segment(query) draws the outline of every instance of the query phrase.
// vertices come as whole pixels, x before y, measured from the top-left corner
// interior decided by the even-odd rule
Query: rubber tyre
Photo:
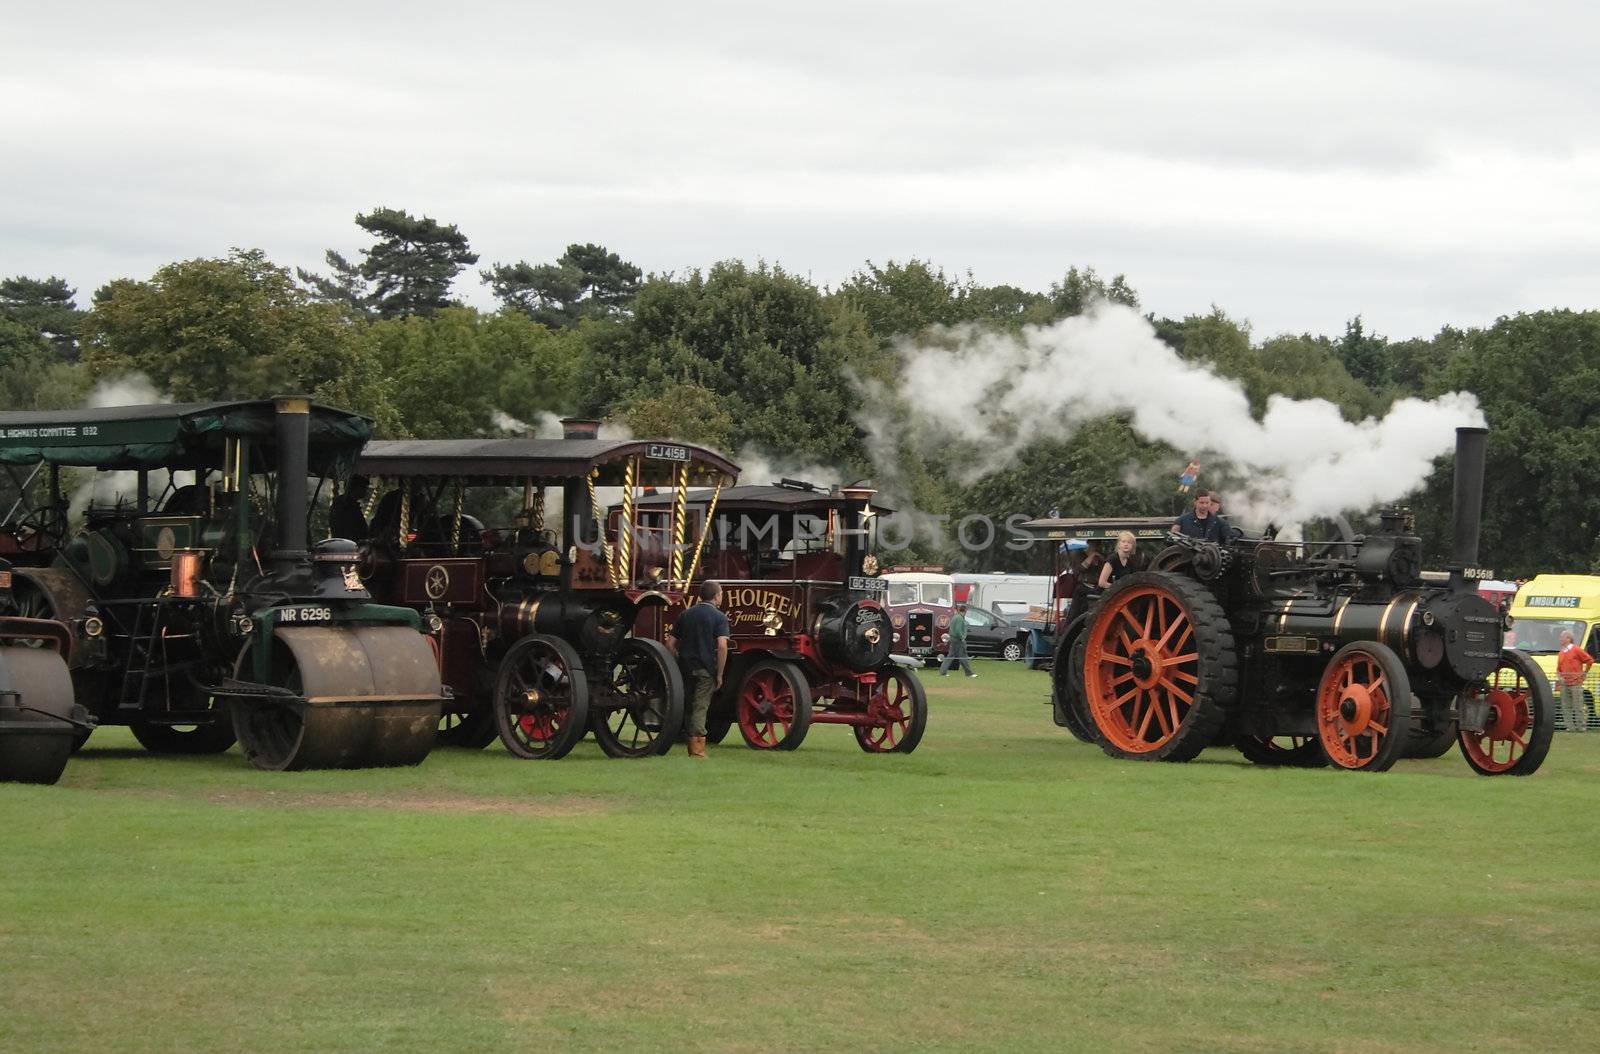
[[[639,758],[664,755],[669,752],[685,727],[687,702],[685,683],[676,659],[663,643],[647,638],[630,637],[623,640],[612,663],[613,669],[626,657],[631,661],[647,661],[661,677],[664,698],[661,710],[656,719],[659,725],[653,737],[640,746],[636,737],[626,744],[622,739],[623,725],[614,730],[608,721],[613,710],[590,704],[590,726],[597,743],[606,755],[613,758]],[[635,711],[627,709],[628,721],[641,731],[646,730]]]
[[[755,664],[746,670],[737,689],[735,700],[738,726],[747,745],[754,750],[796,750],[804,740],[811,726],[812,698],[808,682],[795,663],[781,660],[767,660]],[[747,689],[758,679],[771,682],[775,677],[780,690],[786,690],[792,702],[792,713],[787,733],[773,743],[760,738],[759,726],[763,715],[753,710],[753,704],[747,705]]]
[[[509,753],[524,760],[558,760],[566,756],[586,734],[589,717],[589,694],[587,678],[578,653],[564,640],[550,635],[533,635],[518,641],[508,649],[499,666],[495,683],[493,713],[498,736]],[[508,701],[529,689],[525,686],[519,690],[514,682],[522,665],[540,654],[551,656],[560,664],[569,688],[566,721],[536,747],[525,739],[522,719],[527,716],[521,710],[514,715]]]
[[[892,746],[884,748],[885,739],[875,739],[873,734],[884,732],[882,727],[852,726],[859,748],[870,753],[896,753],[909,754],[917,748],[925,732],[928,712],[926,692],[918,677],[909,669],[896,666],[880,670],[880,674],[905,687],[905,699],[911,710],[904,732]]]
[[[1086,646],[1083,633],[1064,635],[1058,647],[1051,672],[1052,684],[1052,706],[1056,723],[1068,729],[1071,735],[1079,741],[1092,744],[1096,742],[1083,696],[1083,653]]]
[[[1023,657],[1025,649],[1021,641],[1013,640],[1004,643],[1000,650],[999,657],[1006,662],[1019,662]]]
[[[725,714],[718,714],[714,704],[712,711],[707,716],[707,733],[706,740],[709,745],[717,745],[723,742],[735,722],[732,716]]]
[[[1319,738],[1332,766],[1346,771],[1385,772],[1402,758],[1410,741],[1411,695],[1408,675],[1398,655],[1385,645],[1371,641],[1356,641],[1347,645],[1334,654],[1319,683],[1315,707]],[[1330,681],[1342,665],[1365,661],[1379,670],[1385,683],[1385,699],[1390,708],[1388,729],[1379,737],[1372,754],[1355,764],[1346,764],[1340,759],[1347,756],[1342,746],[1342,739],[1333,728],[1336,723],[1329,708],[1339,705],[1332,697],[1333,685]],[[1394,728],[1394,721],[1405,720],[1405,729]],[[1395,713],[1402,706],[1404,711],[1403,719]]]
[[[1225,614],[1206,586],[1181,575],[1148,571],[1131,574],[1114,583],[1101,597],[1082,635],[1085,643],[1083,680],[1086,706],[1097,742],[1109,756],[1150,761],[1187,762],[1216,741],[1237,694],[1238,663],[1233,634]],[[1192,694],[1189,707],[1167,738],[1148,750],[1131,750],[1115,740],[1124,737],[1120,728],[1114,736],[1103,725],[1102,711],[1111,713],[1113,706],[1097,707],[1094,696],[1096,672],[1089,669],[1097,643],[1102,649],[1121,612],[1143,595],[1174,601],[1192,626],[1194,650]],[[1181,636],[1173,646],[1181,646]]]
[[[1451,723],[1441,731],[1431,732],[1414,728],[1409,734],[1403,756],[1408,759],[1431,759],[1441,757],[1458,743],[1459,733],[1455,724]]]
[[[1556,706],[1554,692],[1550,682],[1534,661],[1523,653],[1512,650],[1503,650],[1501,664],[1513,666],[1530,684],[1529,702],[1534,711],[1530,720],[1528,745],[1522,756],[1509,769],[1489,769],[1484,767],[1468,748],[1468,733],[1463,733],[1459,738],[1461,753],[1471,767],[1481,775],[1492,776],[1502,775],[1519,776],[1530,775],[1540,767],[1548,754],[1554,735],[1556,720]]]

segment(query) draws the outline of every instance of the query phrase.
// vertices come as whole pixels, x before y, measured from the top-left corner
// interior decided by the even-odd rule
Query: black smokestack
[[[578,418],[561,418],[565,440],[592,440],[597,439],[600,422],[594,419]]]
[[[307,398],[279,397],[274,400],[278,470],[277,489],[278,541],[273,560],[279,571],[288,572],[304,567],[309,559],[307,543],[307,488],[310,402]]]
[[[1454,543],[1451,562],[1458,567],[1477,566],[1479,550],[1487,428],[1462,427],[1457,429],[1453,503]]]

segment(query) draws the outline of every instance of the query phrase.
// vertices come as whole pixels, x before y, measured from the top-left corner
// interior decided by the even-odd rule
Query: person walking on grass
[[[948,651],[940,665],[940,676],[947,676],[952,663],[958,663],[970,679],[977,676],[971,667],[966,648],[967,626],[965,603],[957,603],[948,628]]]
[[[731,629],[727,616],[719,609],[723,593],[720,583],[705,581],[699,589],[699,601],[679,616],[671,628],[666,644],[677,658],[685,680],[685,694],[689,704],[687,720],[688,752],[690,757],[706,759],[707,717],[713,693],[721,688],[729,650]]]
[[[1561,693],[1561,709],[1565,713],[1569,731],[1587,732],[1587,709],[1584,698],[1583,682],[1594,660],[1585,650],[1577,645],[1571,632],[1564,629],[1560,635],[1561,648],[1557,658],[1557,670]]]

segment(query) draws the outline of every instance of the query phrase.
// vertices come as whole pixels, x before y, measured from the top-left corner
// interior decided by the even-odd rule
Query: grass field
[[[168,761],[144,755],[122,729],[99,731],[56,788],[0,787],[0,1051],[392,1051],[906,1049],[1352,1050],[1595,1049],[1600,1005],[1600,738],[1560,735],[1543,770],[1528,780],[1476,778],[1457,754],[1379,775],[1259,769],[1222,750],[1184,767],[1113,762],[1049,722],[1045,675],[982,661],[978,680],[928,678],[933,715],[922,747],[910,757],[862,755],[846,730],[819,726],[799,752],[773,757],[726,744],[702,764],[675,753],[649,762],[608,761],[588,742],[562,763],[517,763],[499,749],[437,752],[417,769],[273,776],[248,769],[237,755]]]

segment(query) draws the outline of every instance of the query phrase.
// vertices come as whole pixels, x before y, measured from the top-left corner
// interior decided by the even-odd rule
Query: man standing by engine
[[[1204,489],[1195,491],[1193,510],[1181,514],[1170,532],[1203,541],[1220,542],[1221,538],[1217,518],[1211,515],[1211,491]]]
[[[1585,650],[1576,644],[1572,633],[1564,629],[1560,635],[1561,648],[1557,657],[1557,671],[1561,691],[1562,709],[1570,731],[1587,732],[1587,709],[1584,697],[1583,681],[1594,660]]]
[[[719,582],[705,581],[699,589],[699,601],[687,610],[674,622],[666,643],[677,658],[684,677],[689,711],[687,717],[688,752],[691,757],[706,758],[707,718],[712,695],[721,688],[728,655],[731,630],[728,618],[720,609],[723,592]]]

